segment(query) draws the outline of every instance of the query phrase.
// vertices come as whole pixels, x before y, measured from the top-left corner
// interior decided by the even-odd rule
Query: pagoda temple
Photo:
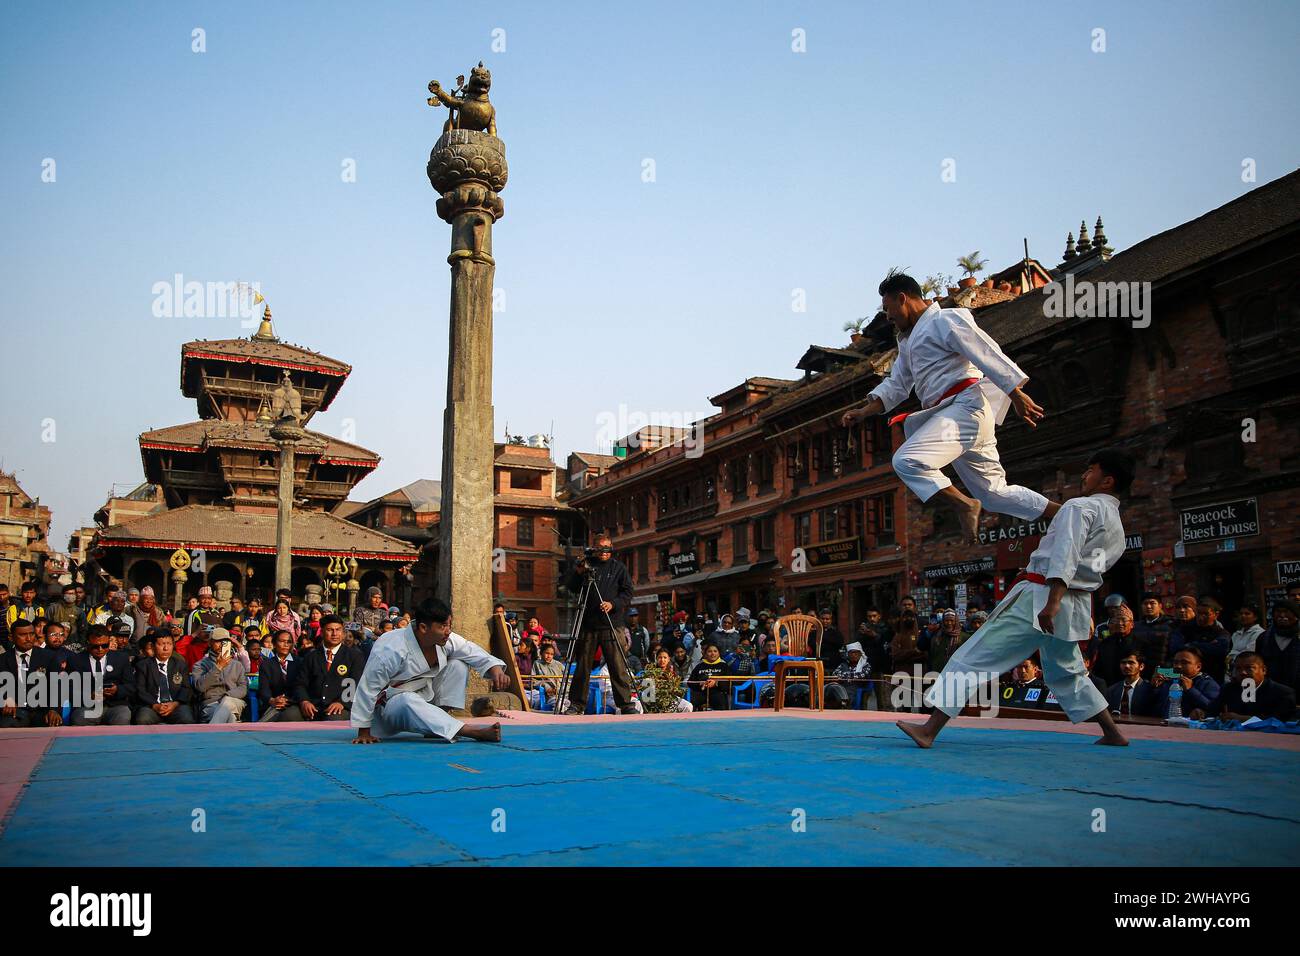
[[[181,394],[195,399],[199,420],[145,432],[138,437],[145,479],[161,488],[165,509],[124,523],[102,527],[92,545],[95,562],[106,575],[136,587],[153,586],[161,604],[182,601],[206,584],[213,587],[223,605],[231,595],[267,597],[273,594],[280,450],[272,435],[272,400],[287,378],[301,399],[300,422],[329,407],[352,369],[346,363],[282,341],[274,333],[269,306],[256,333],[247,339],[188,342],[181,347]],[[401,540],[333,515],[355,485],[377,467],[380,457],[370,450],[309,429],[295,447],[292,534],[292,590],[299,600],[320,595],[340,607],[373,584],[381,587],[389,601],[406,589],[399,571],[416,559],[415,548]],[[202,563],[187,569],[178,593],[170,558],[179,549],[202,554]]]

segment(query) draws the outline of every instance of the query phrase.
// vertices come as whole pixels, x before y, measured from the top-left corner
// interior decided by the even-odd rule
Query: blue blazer
[[[1142,678],[1135,686],[1130,697],[1130,714],[1134,716],[1156,716],[1154,703],[1157,689],[1148,681]],[[1111,712],[1118,712],[1122,701],[1124,685],[1122,680],[1111,685],[1107,690],[1105,696]]]

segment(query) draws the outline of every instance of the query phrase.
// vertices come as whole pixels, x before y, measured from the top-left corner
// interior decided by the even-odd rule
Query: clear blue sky
[[[707,399],[751,375],[789,376],[806,345],[843,343],[842,323],[875,310],[877,280],[890,265],[956,274],[955,257],[978,248],[999,269],[1020,256],[1022,236],[1047,265],[1058,262],[1066,232],[1101,215],[1118,250],[1242,194],[1241,159],[1256,159],[1260,184],[1300,167],[1295,104],[1300,6],[1292,2],[590,4],[276,3],[28,3],[0,8],[0,282],[5,290],[0,459],[53,510],[55,548],[119,485],[142,480],[137,434],[195,418],[194,404],[179,395],[179,344],[246,334],[234,319],[154,319],[151,286],[178,273],[197,281],[260,281],[282,337],[352,363],[356,371],[315,429],[337,434],[345,417],[384,463],[353,495],[365,499],[439,470],[446,365],[449,227],[437,219],[424,167],[446,113],[424,105],[431,77],[449,85],[481,58],[488,66],[511,171],[494,245],[506,307],[495,319],[496,434],[556,431],[556,457],[596,446],[598,415],[618,408],[689,416],[709,410]],[[206,30],[207,53],[191,52],[193,28]],[[807,53],[791,52],[793,29],[806,30]],[[956,159],[957,182],[941,182],[943,159]],[[43,159],[57,161],[57,182],[41,182]],[[806,289],[807,312],[791,311],[794,288]],[[341,181],[343,160],[356,160],[357,182]],[[1091,51],[1095,27],[1106,30],[1106,53]],[[655,160],[657,181],[642,182],[644,158]],[[493,29],[505,30],[505,52],[491,51]],[[41,441],[46,418],[56,421],[55,442]]]

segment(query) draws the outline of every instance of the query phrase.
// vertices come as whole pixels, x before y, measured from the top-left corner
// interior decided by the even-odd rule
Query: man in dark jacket
[[[0,684],[9,686],[16,695],[20,687],[31,688],[41,680],[48,680],[50,675],[58,666],[54,654],[45,648],[36,647],[35,627],[30,620],[19,617],[11,623],[9,633],[11,645],[0,657]],[[26,706],[26,696],[6,697],[0,700],[0,728],[61,726],[62,718],[59,707],[44,706],[49,703],[47,686],[45,697],[41,698],[42,706]]]
[[[1179,650],[1174,659],[1173,668],[1179,676],[1172,680],[1157,673],[1153,680],[1155,695],[1152,705],[1152,716],[1167,717],[1169,709],[1169,695],[1175,680],[1182,684],[1183,692],[1181,710],[1183,715],[1190,715],[1194,710],[1205,714],[1211,710],[1221,693],[1220,684],[1203,671],[1203,662],[1199,648],[1189,645]]]
[[[321,644],[302,656],[292,695],[303,719],[308,721],[325,720],[345,721],[350,719],[352,700],[365,665],[364,655],[358,648],[344,644],[345,624],[338,615],[328,615],[322,619]]]
[[[1262,658],[1273,681],[1289,687],[1293,692],[1300,693],[1300,642],[1296,641],[1299,635],[1300,606],[1290,599],[1274,603],[1272,625],[1260,635],[1256,642],[1255,651]]]
[[[576,662],[568,695],[569,703],[567,713],[580,716],[585,710],[588,684],[597,645],[606,663],[612,692],[620,713],[629,714],[637,712],[631,700],[631,686],[625,663],[626,648],[623,643],[622,629],[611,629],[610,622],[624,621],[634,593],[631,578],[625,566],[612,557],[612,542],[607,534],[596,538],[593,564],[587,564],[585,558],[578,561],[565,577],[564,586],[575,594],[579,594],[589,574],[594,583],[588,594],[582,621],[582,633],[574,636],[577,643],[574,656]]]
[[[292,654],[293,636],[287,631],[280,631],[275,634],[273,645],[273,656],[263,660],[258,672],[259,680],[258,694],[261,713],[259,722],[297,721],[303,718],[297,705],[293,703],[294,687],[298,677],[301,662]]]
[[[1269,678],[1267,666],[1259,654],[1248,652],[1238,655],[1234,663],[1238,678],[1224,689],[1207,716],[1244,722],[1252,717],[1263,719],[1274,718],[1286,722],[1296,720],[1296,695],[1291,688]]]
[[[1112,713],[1122,716],[1152,716],[1155,690],[1151,683],[1142,677],[1144,661],[1140,652],[1132,652],[1124,657],[1120,662],[1121,679],[1110,686],[1106,692],[1107,701]]]
[[[1169,651],[1171,659],[1184,647],[1195,646],[1201,653],[1206,672],[1219,683],[1224,681],[1226,657],[1231,645],[1231,636],[1218,620],[1223,608],[1214,597],[1198,598],[1194,620],[1180,624],[1171,636]]]
[[[1108,688],[1121,679],[1120,661],[1140,648],[1133,637],[1134,625],[1133,612],[1125,605],[1121,604],[1110,609],[1109,625],[1105,636],[1093,640],[1090,649],[1092,664],[1092,673],[1100,678]]]
[[[171,633],[159,633],[154,638],[154,657],[142,656],[135,662],[132,694],[136,707],[132,723],[137,725],[172,724],[191,724],[195,722],[191,705],[193,690],[188,679],[189,669],[184,659],[175,653],[175,641]]]
[[[1132,636],[1137,648],[1144,656],[1144,666],[1143,677],[1149,681],[1157,668],[1161,667],[1168,658],[1168,645],[1174,625],[1173,619],[1164,613],[1162,604],[1158,595],[1153,592],[1147,592],[1142,595],[1140,614],[1134,624]]]
[[[102,699],[102,708],[97,716],[90,713],[82,706],[73,706],[69,722],[75,726],[88,726],[101,725],[122,726],[131,724],[131,702],[134,679],[128,655],[125,651],[109,651],[110,637],[108,626],[94,625],[87,630],[87,651],[73,657],[68,670],[81,675]]]

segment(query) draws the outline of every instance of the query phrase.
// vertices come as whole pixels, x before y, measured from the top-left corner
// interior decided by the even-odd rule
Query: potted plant
[[[863,337],[862,330],[871,321],[866,317],[862,317],[852,321],[846,322],[843,327],[844,331],[850,332],[852,344],[856,344],[861,341]]]
[[[968,255],[960,257],[957,261],[965,275],[959,282],[959,288],[973,288],[977,283],[976,275],[987,265],[987,259],[979,259],[979,251],[977,250]]]
[[[943,297],[951,286],[951,277],[943,274],[927,276],[921,287],[923,295],[928,298],[937,300]]]

